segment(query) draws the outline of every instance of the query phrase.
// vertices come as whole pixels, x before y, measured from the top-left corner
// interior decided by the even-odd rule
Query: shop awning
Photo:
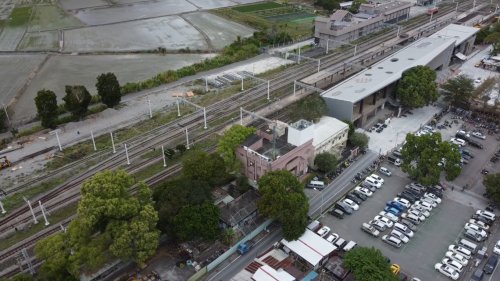
[[[463,54],[459,52],[454,55],[461,60],[465,61],[466,59],[467,61],[467,56],[463,55]]]

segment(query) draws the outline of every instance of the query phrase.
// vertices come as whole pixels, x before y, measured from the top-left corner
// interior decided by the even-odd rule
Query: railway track
[[[133,144],[128,151],[131,159],[139,156],[151,148],[183,136],[186,128],[191,129],[200,124],[203,119],[202,112],[196,112],[168,124],[159,127],[143,135],[132,138],[122,143]],[[267,85],[259,85],[230,98],[207,107],[207,122],[222,118],[232,114],[242,106],[248,105],[256,102],[267,96]],[[80,175],[61,187],[37,199],[46,202],[59,196],[79,186],[87,179],[99,171],[116,168],[123,164],[124,155],[114,155]],[[290,87],[293,82],[317,71],[317,63],[305,63],[295,67],[289,68],[275,79],[271,80],[271,90],[275,92]],[[335,53],[321,59],[320,67],[325,68],[352,57],[352,50],[347,50]],[[182,167],[178,164],[146,180],[147,185],[154,185],[179,172]],[[397,31],[392,31],[369,41],[363,42],[358,45],[358,51],[365,50],[393,38]],[[29,211],[28,207],[22,207],[0,221],[0,231],[7,229],[13,225],[13,218]],[[76,200],[81,196],[78,191],[74,194],[61,201],[50,204],[47,209],[55,208],[60,204]],[[446,16],[454,12],[454,8],[445,7],[440,10],[440,14],[433,18],[438,19]],[[421,19],[408,24],[404,29],[413,29],[423,23],[427,23],[428,19]],[[458,7],[472,6],[469,1],[463,3]],[[99,157],[106,153],[111,153],[105,150]],[[204,138],[204,134],[197,137]],[[172,134],[172,130],[178,131]],[[123,148],[119,151],[123,154]],[[97,157],[94,153],[91,157]]]
[[[173,122],[157,128],[149,132],[144,135],[135,137],[126,141],[127,144],[136,145],[129,148],[129,155],[131,159],[146,152],[150,147],[154,147],[160,144],[183,136],[185,128],[189,129],[197,126],[203,119],[202,111],[198,111]],[[243,105],[248,104],[248,101],[254,101],[263,98],[267,95],[267,85],[262,84],[236,95],[230,98],[207,107],[207,122],[232,114]],[[40,200],[46,202],[55,198],[69,190],[79,186],[88,178],[99,171],[117,168],[123,163],[118,160],[124,155],[114,155],[88,171],[81,174],[63,186],[35,200]],[[291,86],[294,80],[298,80],[316,71],[317,67],[315,63],[305,63],[294,68],[290,68],[277,78],[272,81],[270,89],[275,92]],[[322,59],[320,67],[325,68],[330,66],[352,56],[351,50],[343,50],[345,51],[335,53]],[[396,31],[392,31],[385,34],[372,40],[358,44],[358,50],[362,51],[377,45],[380,42],[385,42],[388,38],[393,38]],[[0,233],[11,225],[12,218],[20,215],[28,211],[28,206],[20,208],[12,213],[7,217],[0,221]],[[454,11],[452,8],[448,8],[448,12],[443,10],[439,17],[443,17]],[[417,21],[408,25],[410,27],[418,25],[421,21]],[[171,136],[172,130],[178,131]]]

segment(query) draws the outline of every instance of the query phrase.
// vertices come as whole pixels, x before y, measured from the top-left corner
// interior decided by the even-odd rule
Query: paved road
[[[323,211],[341,196],[345,193],[348,188],[353,187],[351,180],[353,179],[357,172],[369,165],[376,159],[378,158],[378,154],[370,151],[363,155],[355,162],[340,176],[323,190],[314,197],[310,199],[310,209],[309,216],[314,217],[320,215],[323,205]],[[227,281],[243,269],[254,260],[256,256],[262,253],[282,238],[282,229],[280,228],[274,230],[257,243],[254,249],[246,255],[240,256],[235,259],[231,263],[220,266],[220,268],[207,276],[204,280],[208,281],[213,280],[219,281],[220,280]]]

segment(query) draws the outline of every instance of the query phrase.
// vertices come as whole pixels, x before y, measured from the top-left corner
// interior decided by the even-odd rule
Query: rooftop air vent
[[[415,60],[412,58],[408,58],[408,60]]]
[[[355,90],[356,93],[360,93],[366,90],[366,88],[362,88],[362,89]]]
[[[383,69],[383,67],[378,67],[378,69]]]
[[[389,61],[394,62],[395,62],[399,60],[398,58],[393,58]]]
[[[388,74],[393,74],[393,72],[389,71],[385,72]]]
[[[372,76],[372,74],[368,73],[366,73],[365,76]]]
[[[337,91],[333,93],[332,96],[336,96],[341,94],[343,92],[339,91]]]

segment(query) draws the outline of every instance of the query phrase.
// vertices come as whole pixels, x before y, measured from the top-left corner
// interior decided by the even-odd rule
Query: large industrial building
[[[316,18],[315,23],[315,34],[316,42],[322,45],[326,45],[326,38],[340,42],[351,42],[368,35],[378,32],[387,27],[391,24],[399,22],[407,19],[410,11],[411,3],[407,2],[391,2],[383,5],[371,4],[360,4],[359,13],[353,14],[345,10],[337,10],[329,18],[321,17]]]
[[[378,109],[384,108],[385,103],[390,96],[394,96],[397,83],[402,76],[403,72],[418,65],[426,65],[435,70],[441,70],[449,65],[452,54],[455,47],[456,38],[423,38],[410,45],[342,82],[322,93],[322,95],[329,109],[329,116],[342,120],[350,120],[358,127],[362,126],[370,119],[374,117]]]
[[[455,39],[455,47],[453,51],[453,55],[461,60],[466,60],[468,55],[471,54],[474,48],[474,44],[476,37],[476,35],[481,29],[469,26],[451,24],[440,30],[428,37],[431,38],[450,38]]]

